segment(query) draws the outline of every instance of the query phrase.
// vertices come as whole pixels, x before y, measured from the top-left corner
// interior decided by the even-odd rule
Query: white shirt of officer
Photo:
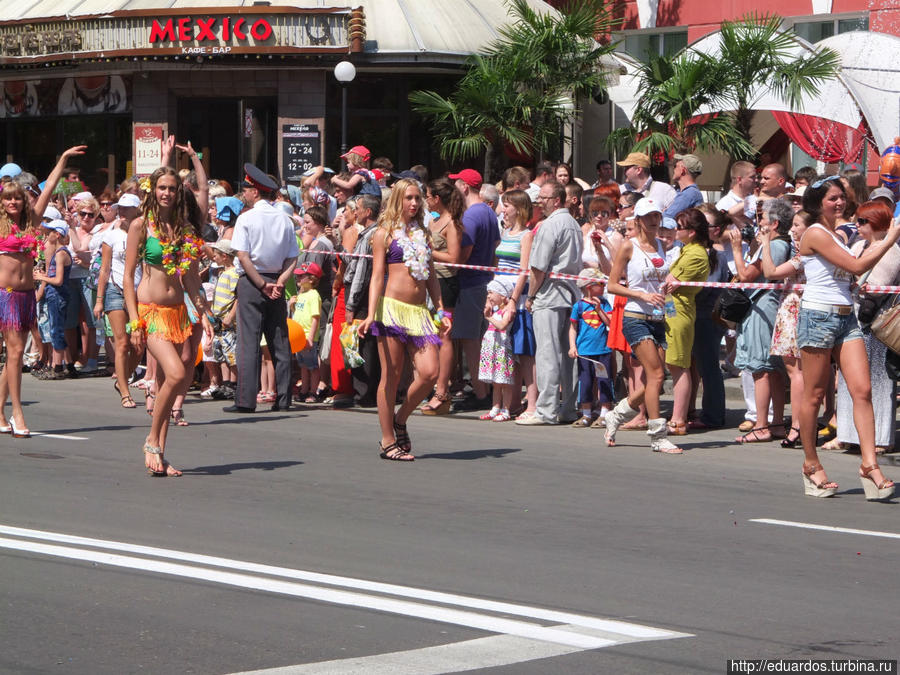
[[[259,199],[252,208],[242,213],[237,219],[232,241],[233,248],[237,251],[245,251],[249,253],[251,261],[259,274],[277,274],[281,272],[286,259],[295,258],[300,254],[292,221],[283,210],[276,208],[265,200]]]

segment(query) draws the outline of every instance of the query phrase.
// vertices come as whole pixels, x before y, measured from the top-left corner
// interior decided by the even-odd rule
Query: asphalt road
[[[379,460],[374,410],[335,411],[309,408],[239,417],[223,415],[221,403],[188,401],[189,428],[171,428],[168,458],[186,474],[180,479],[149,478],[143,471],[140,449],[150,420],[142,410],[123,410],[107,378],[41,383],[25,376],[30,429],[62,437],[0,438],[1,671],[15,673],[229,673],[271,669],[283,673],[418,673],[472,670],[496,673],[723,673],[728,658],[898,658],[895,575],[900,559],[900,504],[865,502],[856,472],[858,456],[823,452],[823,462],[842,487],[836,499],[818,500],[802,496],[800,450],[784,450],[775,443],[735,446],[733,428],[684,437],[685,456],[654,455],[641,432],[620,432],[618,447],[604,448],[601,431],[416,416],[409,422],[418,461],[407,464]],[[809,529],[791,523],[861,531]],[[896,479],[900,470],[883,462]]]

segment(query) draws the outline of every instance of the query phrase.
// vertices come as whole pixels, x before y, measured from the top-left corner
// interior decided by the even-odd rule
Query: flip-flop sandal
[[[742,436],[737,437],[734,441],[740,444],[754,443],[769,442],[774,440],[770,432],[769,436],[765,438],[759,436],[759,432],[768,431],[768,428],[763,428],[759,429],[754,429]]]
[[[129,409],[133,409],[137,407],[137,406],[133,398],[129,395],[121,396],[121,407]]]

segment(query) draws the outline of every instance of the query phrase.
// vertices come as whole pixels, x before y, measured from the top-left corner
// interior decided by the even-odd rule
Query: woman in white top
[[[643,367],[646,379],[644,387],[634,391],[606,415],[606,442],[609,447],[615,445],[615,434],[620,425],[638,415],[640,403],[646,404],[648,419],[648,433],[653,451],[674,454],[682,454],[682,450],[667,440],[666,420],[659,415],[659,393],[663,384],[666,342],[665,337],[665,282],[668,272],[664,249],[657,236],[662,217],[661,210],[653,199],[643,198],[636,204],[634,213],[637,233],[634,238],[624,240],[616,253],[608,283],[609,292],[626,297],[628,301],[624,307],[622,331],[635,356]],[[622,275],[627,275],[627,287],[621,284]]]
[[[99,326],[105,312],[112,330],[115,355],[115,376],[114,387],[119,394],[123,408],[135,408],[136,404],[129,393],[128,379],[139,363],[143,350],[139,350],[132,344],[126,328],[128,318],[123,295],[127,232],[132,221],[140,215],[140,201],[135,195],[123,195],[117,206],[118,217],[101,237],[101,267],[98,279],[96,303],[92,311]],[[142,269],[136,265],[134,277],[135,288],[139,285]]]
[[[837,483],[829,481],[816,452],[816,418],[827,384],[832,356],[840,369],[853,402],[854,423],[858,430],[862,460],[859,474],[867,499],[886,499],[894,493],[894,483],[884,477],[876,461],[874,418],[868,360],[863,339],[853,308],[850,287],[854,277],[873,267],[900,236],[900,222],[895,218],[884,239],[872,245],[857,259],[835,233],[836,224],[846,205],[845,189],[836,175],[813,183],[804,194],[804,208],[817,221],[803,234],[799,249],[807,280],[799,314],[797,338],[804,378],[804,396],[798,407],[800,434],[805,456],[802,473],[806,495],[820,497],[831,497],[838,489]]]

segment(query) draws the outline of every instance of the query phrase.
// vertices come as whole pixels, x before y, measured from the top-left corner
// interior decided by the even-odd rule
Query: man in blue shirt
[[[703,196],[696,184],[695,180],[702,172],[703,168],[701,160],[694,154],[674,154],[675,163],[672,172],[672,181],[678,187],[679,191],[664,212],[665,217],[673,218],[686,209],[697,206],[704,202]]]

